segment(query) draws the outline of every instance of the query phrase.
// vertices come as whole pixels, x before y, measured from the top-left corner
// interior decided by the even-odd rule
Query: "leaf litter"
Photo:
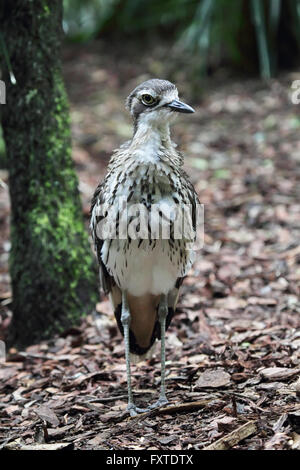
[[[300,304],[299,299],[300,269],[300,224],[299,119],[289,97],[291,77],[287,74],[267,84],[256,81],[225,81],[221,85],[211,80],[204,95],[190,101],[198,112],[186,119],[180,118],[173,128],[174,139],[186,155],[185,166],[205,208],[205,242],[189,276],[184,282],[177,312],[167,335],[167,385],[170,409],[150,412],[130,420],[126,411],[127,394],[123,339],[118,331],[107,298],[99,299],[94,315],[85,318],[80,326],[52,339],[29,347],[24,351],[9,350],[6,362],[0,364],[0,447],[14,449],[159,449],[182,450],[210,448],[261,449],[299,449]],[[104,174],[110,155],[131,133],[130,122],[123,105],[125,97],[136,84],[153,75],[153,62],[140,57],[132,44],[132,54],[139,58],[129,68],[127,50],[115,61],[113,47],[96,42],[87,46],[68,46],[64,52],[64,72],[71,104],[73,155],[79,178],[83,209],[87,224],[90,201],[94,189]],[[0,191],[1,218],[0,257],[0,339],[4,339],[11,319],[11,290],[8,272],[9,234],[9,205],[8,188],[4,185]],[[155,400],[159,392],[160,364],[158,347],[156,357],[133,366],[133,385],[137,403],[142,407]],[[188,79],[167,60],[169,49],[161,47],[153,52],[156,63],[160,61],[165,76],[171,78],[185,94],[186,101],[193,96]],[[8,184],[8,173],[1,169],[1,180]]]

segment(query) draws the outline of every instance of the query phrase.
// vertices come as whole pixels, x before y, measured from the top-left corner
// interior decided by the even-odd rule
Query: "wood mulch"
[[[74,161],[79,175],[84,214],[88,221],[89,204],[94,188],[102,177],[112,150],[131,136],[130,121],[124,108],[125,97],[136,84],[153,75],[172,78],[181,91],[181,97],[196,108],[196,115],[182,116],[174,126],[173,137],[186,155],[185,165],[205,207],[205,242],[188,277],[184,282],[177,312],[167,334],[167,387],[170,406],[131,418],[127,414],[126,372],[123,339],[118,331],[107,298],[99,299],[94,315],[86,317],[80,326],[21,351],[11,349],[0,366],[0,448],[147,449],[157,450],[222,449],[300,449],[300,311],[299,292],[300,270],[300,175],[299,106],[291,104],[290,95],[294,74],[287,74],[266,84],[256,80],[213,80],[196,97],[182,70],[166,68],[168,48],[153,51],[153,59],[133,60],[138,55],[133,49],[130,62],[127,55],[98,43],[87,46],[68,46],[64,53],[64,71],[71,104]],[[1,170],[0,204],[1,208],[0,295],[0,339],[4,339],[10,320],[11,295],[8,272],[9,232],[9,208],[7,171]],[[137,402],[141,407],[155,401],[159,392],[160,366],[159,347],[156,357],[133,366],[133,385]]]

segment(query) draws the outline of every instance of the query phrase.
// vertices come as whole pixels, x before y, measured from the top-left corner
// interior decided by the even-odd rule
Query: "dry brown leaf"
[[[250,297],[248,299],[248,303],[251,305],[275,305],[277,304],[277,300],[272,298],[251,297]]]
[[[273,381],[274,380],[283,380],[291,377],[295,375],[300,373],[300,369],[292,369],[281,367],[269,367],[271,368],[267,368],[260,370],[260,373],[265,379]]]
[[[230,310],[242,309],[246,307],[247,306],[247,302],[243,299],[242,299],[235,297],[229,296],[224,298],[218,299],[216,301],[216,305],[219,307]]]
[[[54,411],[49,408],[49,407],[45,405],[41,405],[40,407],[34,410],[34,411],[40,418],[48,423],[50,423],[53,427],[57,427],[59,424],[59,420]]]
[[[195,389],[199,389],[209,387],[213,388],[226,387],[230,384],[230,375],[222,369],[218,369],[216,370],[207,370],[202,373],[199,377],[195,385]]]

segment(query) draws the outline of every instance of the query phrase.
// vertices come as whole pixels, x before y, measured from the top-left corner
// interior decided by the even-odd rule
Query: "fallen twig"
[[[293,258],[300,254],[300,245],[299,245],[294,248],[290,249],[290,250],[279,253],[277,256],[279,259],[286,259]]]
[[[42,443],[26,444],[18,440],[5,445],[4,446],[3,448],[7,450],[68,450],[72,450],[74,446],[74,444],[69,442],[55,443],[50,444]]]
[[[85,405],[95,403],[103,403],[125,399],[127,398],[127,394],[122,394],[124,395],[119,395],[115,396],[98,398],[92,399],[87,402],[86,401],[82,402],[80,402],[81,405]]]
[[[8,187],[8,186],[0,177],[0,186],[5,189],[9,188]]]
[[[186,412],[193,411],[198,409],[203,408],[211,401],[209,400],[200,400],[202,401],[197,401],[179,404],[172,405],[161,408],[154,409],[137,415],[129,418],[132,419],[143,419],[149,416],[153,416],[167,414],[171,414],[179,412]]]
[[[227,435],[221,438],[215,442],[204,448],[203,450],[226,450],[234,446],[249,436],[253,434],[257,431],[257,422],[251,421],[246,423],[238,428]]]

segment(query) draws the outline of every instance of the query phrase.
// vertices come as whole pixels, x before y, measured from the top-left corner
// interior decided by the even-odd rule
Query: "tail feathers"
[[[150,357],[154,350],[153,346],[156,340],[161,338],[160,325],[158,319],[158,308],[160,297],[159,295],[146,294],[140,297],[135,297],[128,294],[128,301],[131,318],[131,322],[129,334],[130,352],[134,355],[144,358]],[[111,288],[110,297],[114,310],[114,314],[121,334],[123,335],[123,326],[121,321],[122,303],[122,297],[120,288],[116,285]],[[169,292],[168,299],[168,314],[166,320],[166,329],[168,328],[174,315],[178,298],[180,286],[184,278],[179,278],[174,288]]]
[[[134,334],[130,329],[129,332],[129,336],[130,352],[134,355],[143,358],[139,360],[149,359],[153,355],[155,348],[155,339],[161,339],[160,325],[158,320],[156,320],[154,326],[149,346],[141,347],[138,343]],[[120,331],[123,336],[123,326],[121,322],[121,303],[117,307],[114,312],[117,323]],[[166,329],[168,328],[174,315],[174,309],[169,306],[166,322]],[[149,352],[149,357],[147,356]]]

